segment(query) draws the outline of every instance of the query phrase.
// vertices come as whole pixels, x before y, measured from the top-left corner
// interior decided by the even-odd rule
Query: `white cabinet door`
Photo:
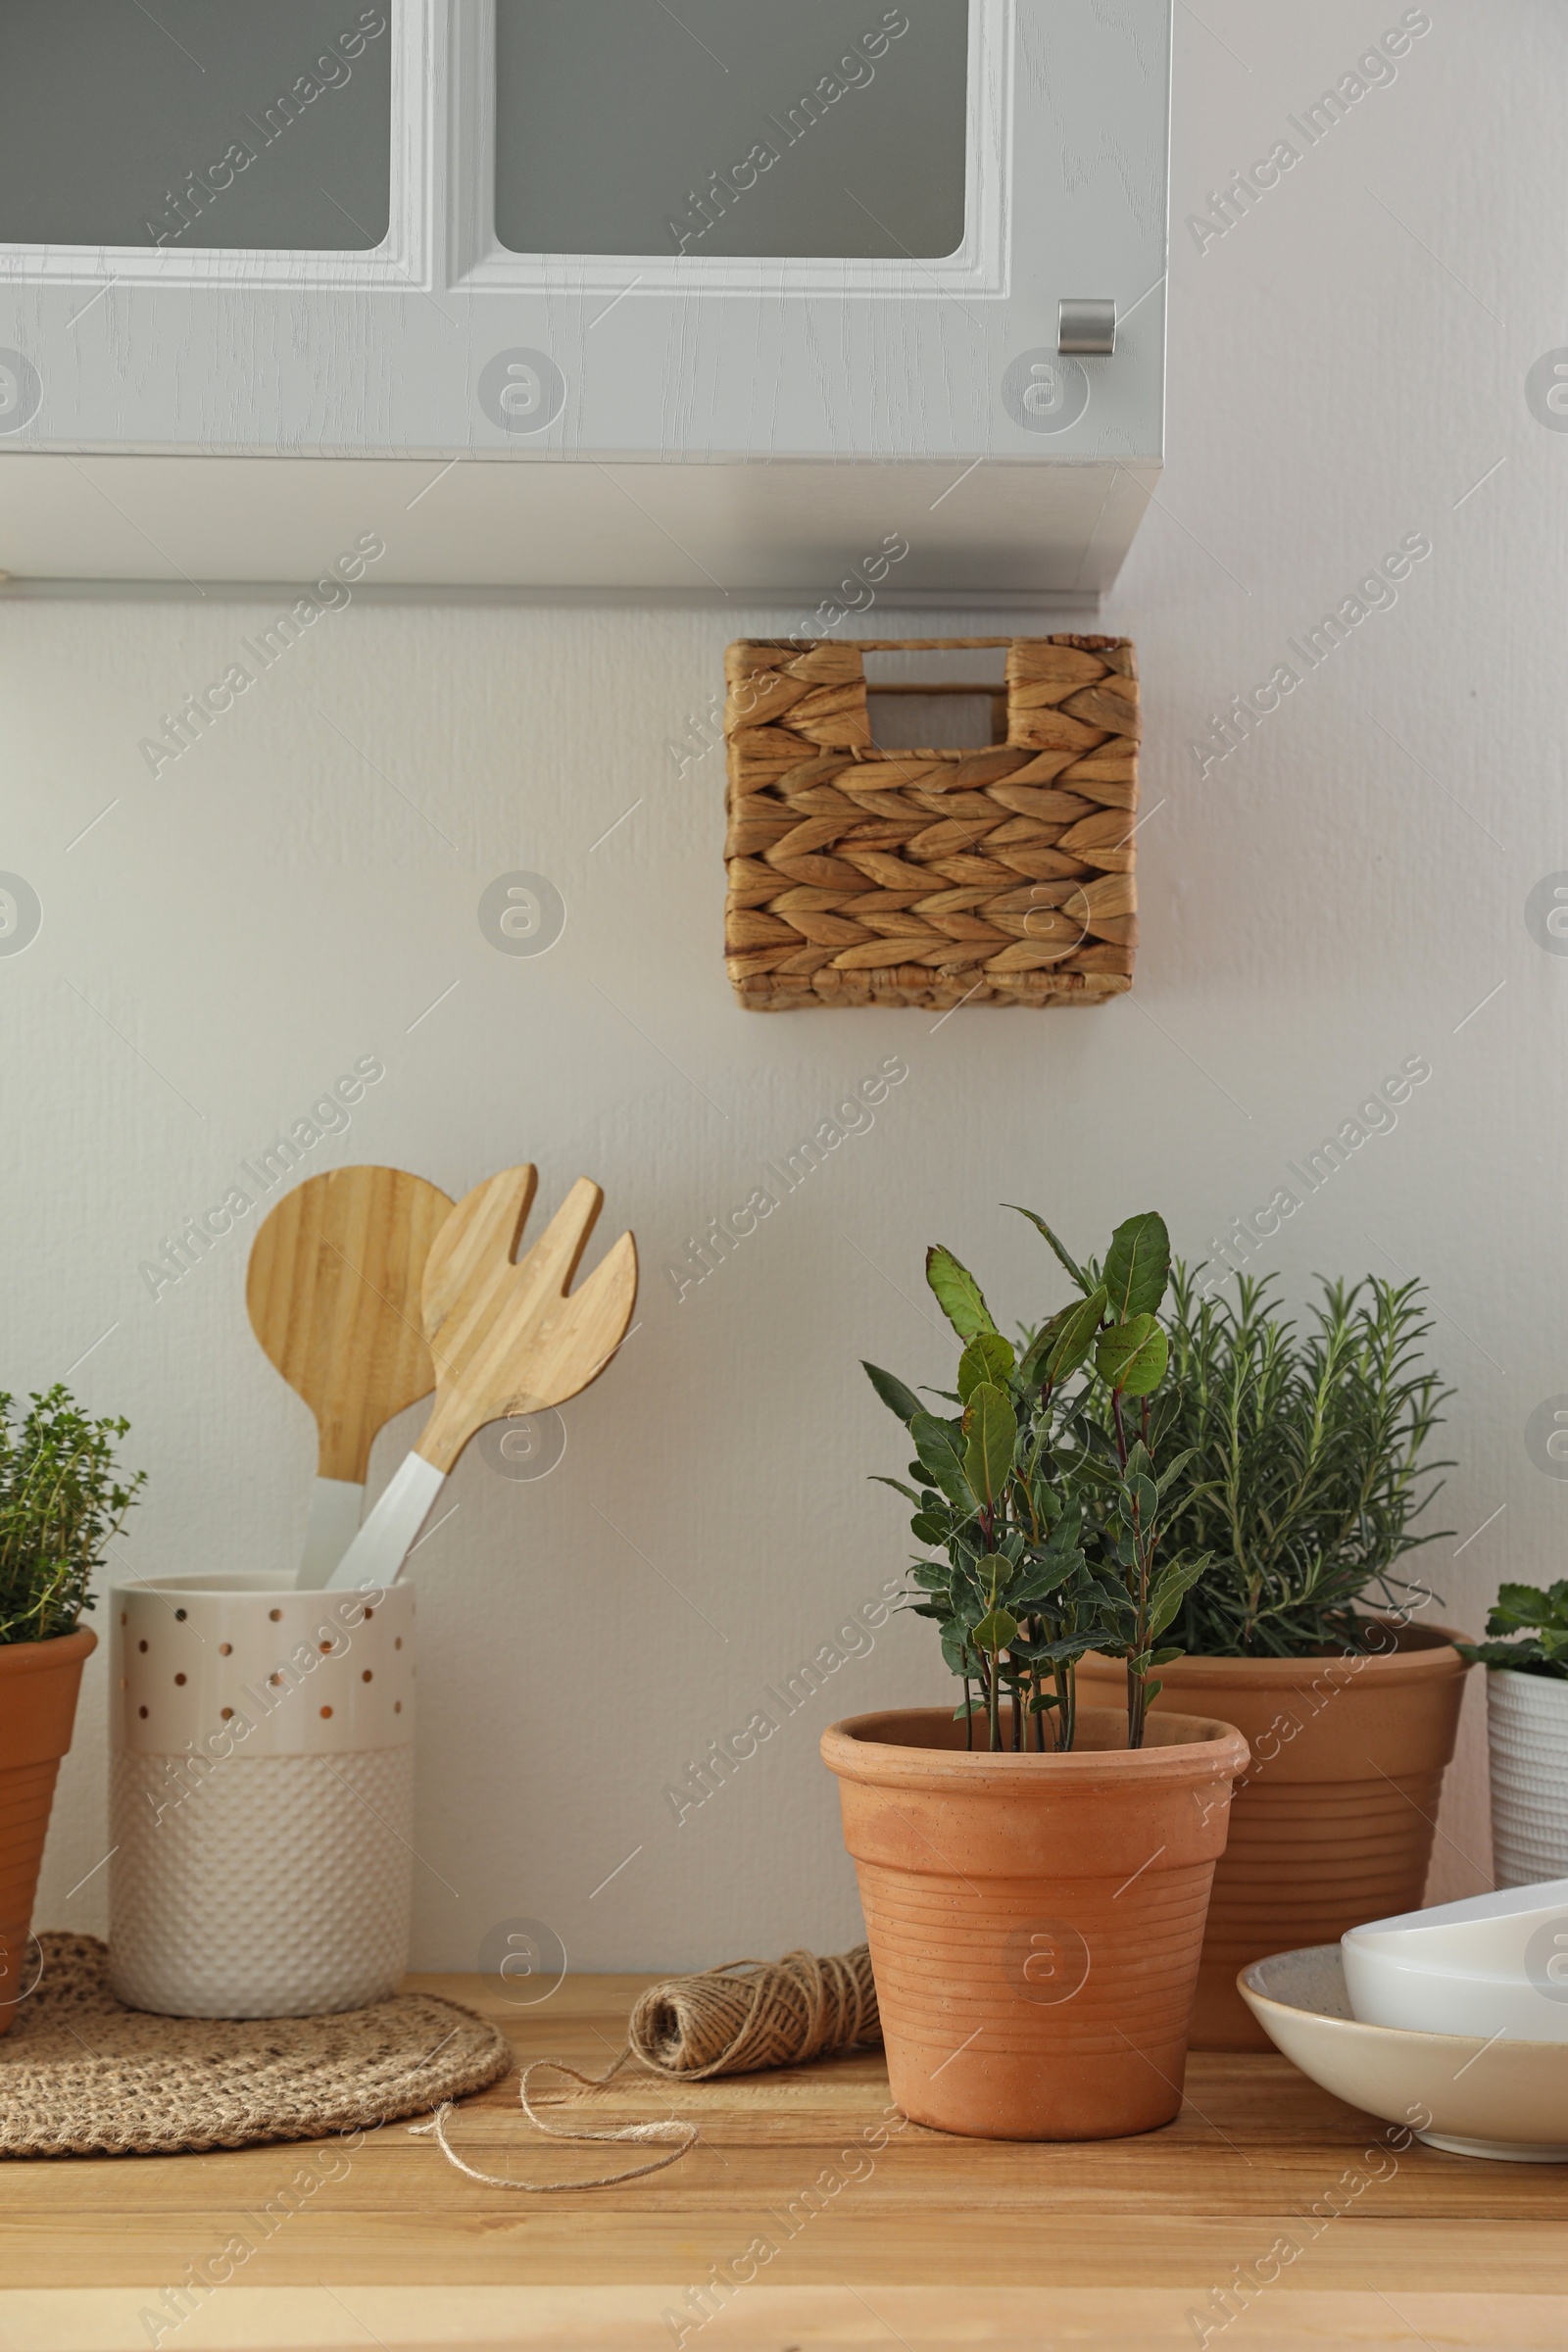
[[[1092,595],[1114,574],[1161,461],[1170,0],[345,0],[214,7],[211,0],[8,0],[0,15],[0,566],[14,573],[298,577],[334,552],[340,513],[383,531],[387,579],[445,580],[832,598],[847,567],[900,539],[896,594]],[[1059,305],[1079,298],[1116,305],[1115,355],[1075,358],[1058,350]]]

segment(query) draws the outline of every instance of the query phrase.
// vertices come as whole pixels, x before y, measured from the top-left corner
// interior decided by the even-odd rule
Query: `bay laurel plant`
[[[0,1644],[43,1641],[74,1632],[83,1609],[93,1608],[89,1584],[145,1480],[145,1471],[122,1477],[115,1463],[116,1446],[131,1426],[122,1418],[90,1419],[77,1409],[68,1391],[58,1384],[45,1393],[34,1393],[19,1426],[13,1419],[13,1396],[0,1392]]]
[[[1147,1211],[1116,1227],[1103,1261],[1076,1262],[1043,1218],[1024,1209],[1070,1278],[1079,1296],[1042,1324],[1022,1326],[1017,1346],[1000,1331],[976,1280],[947,1248],[928,1250],[926,1279],[961,1345],[956,1389],[927,1392],[951,1411],[931,1409],[895,1374],[864,1364],[877,1395],[906,1427],[916,1454],[905,1481],[884,1478],[914,1506],[911,1529],[922,1549],[905,1604],[936,1623],[946,1663],[962,1684],[966,1746],[973,1748],[975,1717],[983,1719],[987,1748],[1073,1749],[1076,1732],[1075,1664],[1091,1648],[1126,1660],[1128,1746],[1141,1747],[1157,1669],[1181,1653],[1160,1641],[1207,1562],[1195,1552],[1161,1557],[1170,1488],[1184,1466],[1179,1455],[1158,1465],[1151,1446],[1151,1401],[1167,1371],[1168,1342],[1157,1313],[1169,1280],[1170,1247],[1162,1218]]]

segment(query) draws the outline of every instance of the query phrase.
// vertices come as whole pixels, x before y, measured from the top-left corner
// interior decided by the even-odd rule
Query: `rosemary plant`
[[[1272,1283],[1238,1275],[1236,1304],[1199,1293],[1195,1270],[1178,1264],[1174,1277],[1170,1375],[1152,1413],[1156,1443],[1184,1459],[1169,1497],[1172,1542],[1212,1556],[1213,1568],[1185,1597],[1181,1630],[1185,1649],[1208,1656],[1298,1656],[1364,1648],[1368,1619],[1355,1606],[1368,1598],[1393,1611],[1433,1596],[1395,1574],[1400,1560],[1447,1531],[1415,1532],[1413,1525],[1443,1483],[1433,1475],[1452,1464],[1421,1460],[1449,1391],[1419,1360],[1429,1330],[1418,1281],[1395,1286],[1372,1276],[1352,1287],[1326,1281],[1305,1332],[1273,1311]]]
[[[14,1423],[12,1395],[0,1391],[0,1645],[46,1640],[74,1631],[83,1610],[93,1608],[89,1583],[146,1479],[139,1471],[123,1483],[115,1466],[116,1444],[130,1428],[125,1419],[91,1420],[79,1412],[66,1388],[57,1384],[45,1394],[34,1393],[20,1428]]]
[[[959,1715],[972,1747],[974,1718],[983,1717],[989,1750],[1048,1744],[1062,1752],[1075,1745],[1075,1662],[1093,1648],[1127,1660],[1129,1746],[1142,1746],[1148,1702],[1161,1687],[1151,1675],[1180,1652],[1159,1642],[1205,1562],[1190,1552],[1160,1561],[1170,1485],[1183,1467],[1178,1457],[1157,1477],[1151,1439],[1151,1400],[1166,1371],[1167,1340],[1156,1313],[1167,1285],[1170,1248],[1162,1220],[1148,1212],[1117,1227],[1103,1263],[1079,1266],[1035,1212],[1024,1210],[1065,1268],[1080,1296],[1014,1345],[1001,1333],[974,1278],[946,1248],[928,1251],[927,1281],[962,1345],[956,1391],[933,1392],[957,1412],[931,1412],[899,1378],[869,1363],[864,1367],[878,1395],[908,1430],[917,1456],[907,1475],[919,1485],[884,1479],[914,1505],[911,1529],[926,1552],[914,1565],[906,1606],[937,1623],[945,1659],[965,1690]]]

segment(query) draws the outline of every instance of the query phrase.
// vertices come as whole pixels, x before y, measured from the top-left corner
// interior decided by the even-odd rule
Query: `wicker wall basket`
[[[1134,646],[1125,639],[1061,634],[1057,637],[735,642],[726,654],[728,788],[726,966],[742,1006],[758,1010],[870,1004],[910,1005],[1095,1004],[1130,988],[1136,939],[1134,861],[1140,712]],[[935,692],[992,696],[994,747],[978,751],[874,749],[862,657],[869,652],[1004,647],[1007,652],[1005,688],[942,686]],[[869,691],[931,694],[929,685]]]

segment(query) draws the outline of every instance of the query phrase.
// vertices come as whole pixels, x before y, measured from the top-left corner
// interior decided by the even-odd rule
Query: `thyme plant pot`
[[[1123,1714],[1083,1710],[1070,1754],[965,1751],[963,1725],[940,1708],[848,1718],[823,1733],[822,1756],[839,1781],[846,1845],[857,1867],[895,2102],[911,2120],[961,2135],[1033,2140],[1100,2139],[1146,2132],[1172,2120],[1181,2104],[1189,2022],[1214,1865],[1224,1845],[1232,1784],[1248,1763],[1247,1742],[1229,1724],[1167,1711],[1151,1719],[1144,1747],[1129,1751]]]
[[[92,1628],[79,1625],[74,1631],[44,1641],[0,1644],[0,2035],[9,2031],[25,1988],[24,1970],[32,1908],[60,1761],[70,1747],[83,1664],[98,1642]]]
[[[1497,1886],[1510,1887],[1568,1877],[1568,1679],[1494,1666],[1488,1671],[1487,1682],[1494,1867]]]
[[[1378,1622],[1388,1646],[1362,1655],[1250,1658],[1185,1655],[1162,1667],[1151,1723],[1167,1710],[1215,1715],[1236,1726],[1250,1747],[1252,1762],[1234,1791],[1228,1841],[1215,1873],[1191,2031],[1193,2048],[1253,2051],[1273,2046],[1236,1988],[1238,1972],[1268,1956],[1309,1946],[1336,1944],[1347,1929],[1419,1908],[1428,1873],[1444,1773],[1453,1754],[1467,1667],[1446,1629]],[[1083,1704],[1124,1704],[1125,1672],[1118,1662],[1091,1654],[1078,1668]]]

